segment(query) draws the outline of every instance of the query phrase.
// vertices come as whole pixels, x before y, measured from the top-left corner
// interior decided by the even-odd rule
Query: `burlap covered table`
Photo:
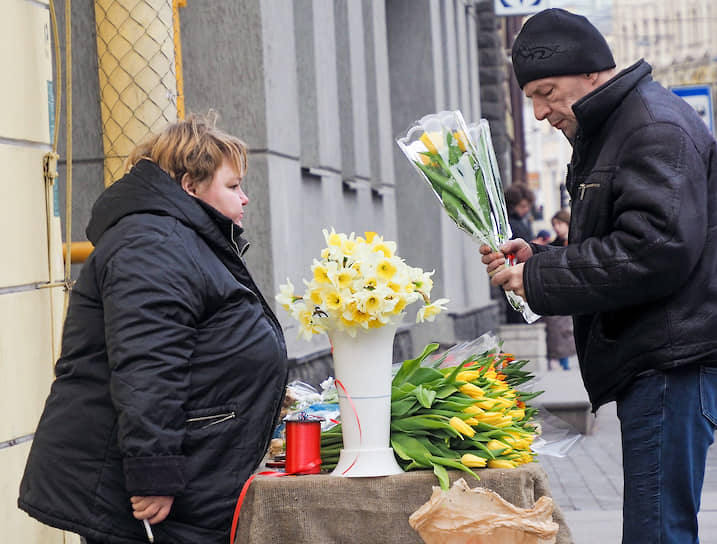
[[[404,544],[421,544],[422,540],[408,523],[408,517],[431,496],[433,486],[438,485],[432,471],[413,471],[399,475],[370,478],[344,478],[327,475],[284,476],[280,477],[259,476],[251,483],[241,511],[235,544],[275,543],[280,544],[334,544],[338,543],[365,544],[389,543]],[[529,509],[540,496],[551,496],[547,475],[537,462],[514,469],[479,469],[480,482],[460,471],[449,471],[451,483],[462,476],[471,487],[481,486],[494,491],[517,506]],[[571,535],[559,507],[555,505],[553,517],[560,527],[557,544],[572,544]]]

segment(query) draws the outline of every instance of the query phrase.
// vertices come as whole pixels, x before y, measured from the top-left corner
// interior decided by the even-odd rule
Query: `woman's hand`
[[[174,498],[173,496],[134,496],[130,498],[134,512],[132,513],[136,519],[141,520],[147,519],[150,524],[157,524],[164,520],[169,515]]]

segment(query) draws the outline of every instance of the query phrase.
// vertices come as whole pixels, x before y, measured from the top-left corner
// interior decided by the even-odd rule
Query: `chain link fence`
[[[131,150],[148,135],[177,120],[177,86],[173,16],[176,6],[172,0],[95,0],[100,97],[103,132],[105,187],[122,177],[124,161]]]

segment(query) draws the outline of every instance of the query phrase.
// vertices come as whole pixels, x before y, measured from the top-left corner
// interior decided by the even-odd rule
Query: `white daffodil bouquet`
[[[275,298],[300,325],[300,335],[309,341],[314,334],[320,334],[332,330],[340,330],[354,336],[359,328],[368,329],[400,322],[408,305],[420,300],[424,302],[417,315],[417,322],[433,321],[438,313],[444,310],[448,299],[430,300],[433,273],[407,265],[396,253],[396,242],[384,241],[382,237],[372,232],[366,232],[365,237],[336,233],[332,227],[331,231],[323,230],[327,246],[322,251],[320,260],[314,259],[311,269],[314,277],[309,281],[304,280],[306,289],[303,295],[296,295],[294,286],[290,280],[280,286],[280,291]]]

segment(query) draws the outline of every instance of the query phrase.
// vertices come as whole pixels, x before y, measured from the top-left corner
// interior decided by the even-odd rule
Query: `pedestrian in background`
[[[512,239],[518,238],[529,241],[534,239],[533,229],[529,219],[530,212],[535,200],[534,193],[524,183],[513,183],[504,192],[509,223],[512,233]],[[505,322],[509,324],[525,324],[522,314],[514,309],[505,297],[502,297],[505,311]]]
[[[243,212],[249,201],[241,186],[246,170],[246,147],[241,141],[214,128],[213,121],[193,116],[168,127],[129,154],[130,172],[103,192],[95,204],[86,234],[95,247],[72,290],[55,380],[34,437],[20,491],[19,507],[44,523],[82,535],[91,544],[147,542],[142,520],[148,520],[158,543],[226,544],[229,538],[234,507],[243,484],[263,459],[280,409],[287,376],[286,350],[281,327],[252,279],[242,257],[249,244],[241,237]]]
[[[535,238],[529,241],[538,244],[543,245],[548,244],[551,240],[551,235],[549,231],[542,229],[537,233]]]
[[[551,223],[556,235],[554,239],[549,244],[560,247],[568,245],[568,236],[570,220],[570,214],[569,210],[561,209],[552,216]]]
[[[507,188],[504,193],[509,222],[512,232],[512,239],[519,238],[529,241],[534,238],[533,228],[529,221],[530,212],[535,200],[534,194],[532,190],[522,183],[514,183]]]
[[[538,315],[573,315],[577,352],[583,380],[594,410],[615,400],[621,425],[624,476],[623,543],[658,542],[662,544],[695,543],[699,537],[697,521],[707,453],[717,425],[717,187],[717,144],[702,120],[688,104],[652,79],[650,65],[642,60],[618,73],[606,40],[587,19],[560,9],[547,9],[528,19],[513,43],[512,58],[516,79],[533,105],[535,116],[562,131],[574,147],[566,183],[572,201],[569,245],[561,247],[531,245],[521,240],[509,241],[498,253],[485,246],[480,249],[493,283],[524,297]],[[505,254],[514,254],[520,264],[504,269]]]
[[[552,316],[543,316],[542,320],[546,326],[546,334],[548,369],[552,370],[555,361],[564,370],[570,370],[570,358],[576,354],[575,342],[573,336],[573,325],[571,316],[556,315]],[[570,211],[562,209],[555,213],[551,219],[551,223],[556,234],[555,238],[549,243],[553,246],[562,247],[567,245],[570,219]]]

